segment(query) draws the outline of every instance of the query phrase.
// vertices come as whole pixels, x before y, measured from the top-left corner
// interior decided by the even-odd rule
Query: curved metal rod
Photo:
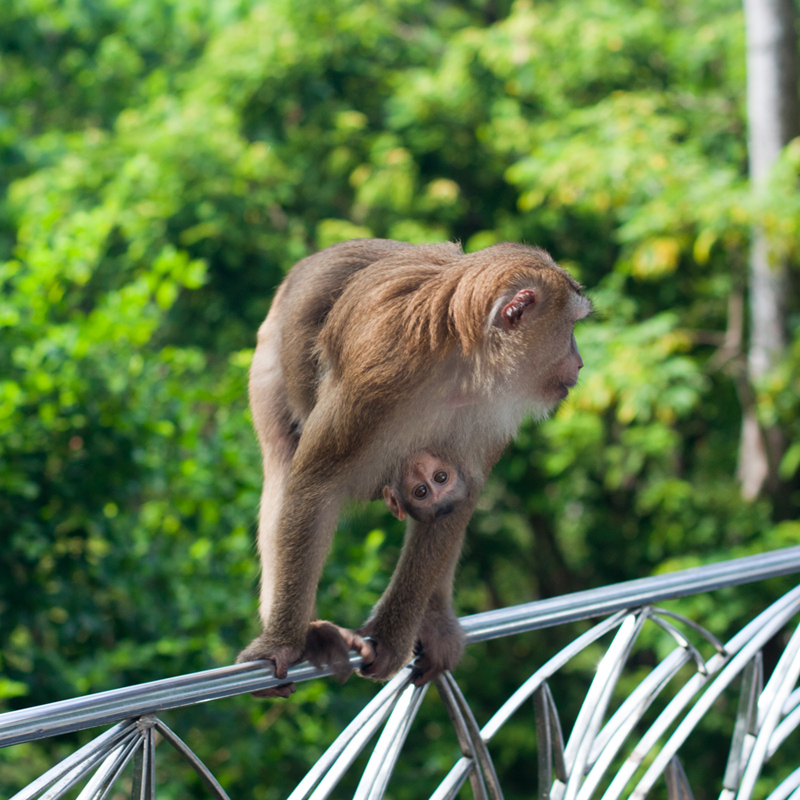
[[[497,774],[486,744],[470,707],[451,673],[447,672],[444,676],[461,710],[462,716],[465,722],[487,785],[492,800],[502,800],[502,792]]]
[[[579,653],[607,633],[620,625],[629,613],[622,611],[606,619],[601,621],[571,642],[543,665],[513,693],[509,699],[503,704],[482,729],[482,735],[485,741],[490,741],[497,732],[508,720],[531,696],[544,680],[550,677]]]
[[[757,714],[758,700],[763,690],[763,656],[760,650],[743,669],[739,695],[739,699],[727,764],[723,777],[724,791],[730,793],[731,800],[740,783],[742,774],[757,728]]]
[[[655,614],[651,614],[652,621],[670,635],[680,647],[687,651],[696,665],[697,671],[704,675],[708,675],[708,669],[705,661],[697,648],[690,642],[688,638],[673,625],[671,623]]]
[[[139,728],[143,743],[141,750],[136,749],[133,767],[133,784],[131,794],[132,800],[154,800],[155,788],[155,742],[153,728],[155,723],[153,718],[147,717],[135,721],[137,728]]]
[[[577,800],[587,800],[592,797],[600,782],[631,733],[654,701],[690,659],[686,650],[678,647],[669,654],[634,690],[625,700],[597,736],[589,761],[592,765],[577,796]]]
[[[798,767],[778,785],[765,800],[785,800],[800,788],[800,767]]]
[[[97,768],[106,757],[107,751],[103,748],[92,753],[79,763],[73,766],[69,771],[64,774],[41,796],[40,800],[57,800],[62,797],[77,783]],[[133,732],[127,737],[122,739],[123,744],[132,739],[138,738],[137,733]]]
[[[132,735],[126,744],[112,751],[106,758],[75,800],[104,800],[115,784],[137,749],[143,745],[143,738],[139,735]]]
[[[399,699],[374,749],[354,796],[354,800],[378,800],[383,796],[410,729],[430,684],[419,686],[408,686]]]
[[[475,800],[488,800],[488,794],[482,771],[478,767],[478,758],[474,742],[469,732],[468,726],[450,685],[443,676],[439,676],[436,681],[440,696],[456,733],[461,751],[470,764],[469,775],[471,786]]]
[[[784,712],[786,715],[777,726],[770,740],[766,758],[768,760],[775,754],[783,742],[800,724],[800,699],[797,704],[787,712],[784,707]]]
[[[562,793],[566,800],[575,800],[586,772],[590,753],[612,695],[633,646],[649,616],[649,608],[644,608],[639,613],[628,616],[620,627],[598,668],[565,748],[565,759],[569,777]],[[553,796],[558,800],[554,791]]]
[[[160,719],[156,719],[155,727],[164,739],[183,755],[193,768],[206,786],[218,800],[230,800],[228,795],[205,765],[187,745]]]
[[[784,704],[796,684],[800,669],[800,626],[798,626],[784,650],[758,702],[759,730],[742,777],[737,795],[737,800],[747,800],[751,797],[765,760],[772,736],[780,718]]]
[[[544,682],[579,653],[607,633],[620,625],[627,615],[623,610],[597,624],[570,643],[550,659],[522,684],[498,710],[481,730],[481,736],[485,742],[489,742],[497,732],[508,720],[533,694]],[[468,774],[470,766],[468,759],[462,758],[456,763],[431,797],[431,800],[448,800],[453,790],[458,791]]]
[[[90,759],[99,754],[97,760],[101,759],[122,740],[132,735],[135,728],[134,721],[127,720],[118,724],[96,737],[91,741],[64,759],[12,797],[11,800],[30,800],[43,791],[54,784]]]
[[[665,771],[665,776],[668,800],[695,800],[692,792],[684,769],[678,757],[674,755]]]
[[[725,655],[725,650],[724,645],[719,641],[720,640],[704,627],[695,621],[675,612],[659,607],[653,607],[652,612],[659,617],[668,617],[674,619],[691,628],[709,642],[715,649],[719,653]]]
[[[762,649],[765,643],[786,624],[800,606],[800,586],[785,596],[745,628],[752,634],[737,653],[736,643],[742,638],[742,631],[726,647],[727,652],[735,654],[686,715],[655,758],[634,790],[631,796],[632,800],[640,800],[649,792],[658,776],[662,774],[669,761],[717,698],[742,670],[758,650]],[[660,719],[670,717],[670,707],[681,697],[680,693],[654,723],[650,730],[661,728]],[[696,675],[683,687],[687,689],[694,680],[700,679],[697,690],[709,679]],[[783,613],[774,613],[775,606],[784,606]]]
[[[742,661],[734,673],[725,679],[727,684],[761,648],[765,642],[790,619],[800,605],[800,586],[778,600],[733,636],[725,645],[726,655],[717,654],[707,661],[710,676],[723,669],[728,670],[734,654],[740,654]],[[710,677],[698,674],[694,675],[683,685],[635,746],[610,783],[600,800],[617,800],[646,757],[696,695],[710,681]],[[655,770],[652,765],[642,780],[640,797],[644,797],[677,748],[677,743],[669,755],[665,754],[666,744],[662,751],[665,756]],[[685,726],[684,739],[706,712],[702,711],[695,719],[685,720],[680,724]],[[687,718],[693,714],[691,710]]]
[[[561,783],[567,783],[567,774],[564,759],[564,740],[558,712],[548,682],[543,682],[533,695],[537,743],[538,785],[539,800],[549,800],[553,781],[553,772]]]
[[[287,800],[305,800],[330,769],[340,758],[344,758],[348,764],[357,756],[377,729],[389,716],[400,694],[410,683],[412,670],[407,666],[385,685],[377,694],[348,725],[304,777]],[[352,759],[348,749],[352,744],[355,749]]]

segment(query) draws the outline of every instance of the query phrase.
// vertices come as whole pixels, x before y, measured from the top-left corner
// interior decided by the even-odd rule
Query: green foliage
[[[735,381],[740,360],[724,349],[730,295],[741,292],[749,230],[755,220],[771,233],[777,253],[798,263],[800,147],[790,144],[763,192],[752,197],[745,180],[743,20],[739,4],[616,0],[553,2],[290,0],[97,0],[91,4],[9,0],[0,9],[0,475],[0,701],[8,709],[229,663],[255,630],[255,524],[261,465],[246,409],[246,378],[254,335],[281,275],[308,252],[348,238],[380,235],[414,242],[460,239],[470,251],[506,239],[541,244],[586,284],[599,313],[576,332],[586,365],[581,384],[551,421],[525,428],[495,470],[471,527],[457,590],[458,610],[467,613],[796,542],[796,495],[779,515],[768,501],[745,505],[734,478],[741,411]],[[372,690],[355,679],[345,687],[305,684],[288,704],[239,699],[176,713],[174,724],[235,796],[282,797]],[[402,529],[377,504],[345,514],[320,591],[320,613],[357,626],[385,585],[402,542]],[[481,720],[572,632],[553,631],[470,649],[458,671]],[[786,363],[757,388],[760,418],[781,425],[789,444],[781,469],[794,491],[800,466],[800,346],[796,300],[792,300],[793,347]],[[455,749],[439,707],[432,703],[394,797],[414,797]],[[529,796],[530,719],[520,719],[497,740],[497,758],[511,797]],[[73,745],[75,739],[0,752],[0,785],[9,794]],[[690,607],[722,637],[779,589],[755,586],[716,606],[699,597]],[[567,675],[561,688],[568,714],[586,677]],[[203,790],[188,773],[180,773],[195,796]],[[177,782],[158,793],[181,797]]]

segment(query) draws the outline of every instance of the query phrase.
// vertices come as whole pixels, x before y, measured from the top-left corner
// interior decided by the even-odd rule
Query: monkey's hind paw
[[[243,663],[260,660],[270,660],[274,665],[274,670],[276,678],[286,678],[289,666],[301,659],[301,648],[284,645],[276,645],[272,642],[262,633],[240,652],[236,659],[236,663]],[[256,691],[251,693],[254,697],[282,697],[287,698],[296,691],[295,683],[286,683],[278,686]]]
[[[344,683],[353,671],[350,661],[350,652],[354,651],[360,655],[365,665],[371,664],[375,659],[376,655],[372,644],[353,631],[322,620],[311,622],[307,635],[303,657],[319,668],[329,666],[340,683]]]

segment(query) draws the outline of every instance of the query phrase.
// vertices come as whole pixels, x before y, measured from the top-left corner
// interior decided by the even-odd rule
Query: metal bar
[[[131,796],[132,800],[155,800],[155,745],[154,728],[156,719],[150,715],[137,720],[135,724],[141,736],[143,743],[141,751],[137,750],[134,761],[134,777]]]
[[[216,699],[233,696],[276,686],[287,681],[274,677],[271,664],[265,660],[219,668],[108,691],[11,712],[0,715],[0,747],[35,740],[102,725],[167,709],[181,707]],[[302,681],[330,674],[330,670],[320,670],[312,665],[304,663],[290,669],[289,680]],[[361,658],[353,654],[351,662],[357,669],[361,664]]]
[[[80,763],[74,766],[46,791],[40,796],[39,800],[58,800],[64,796],[74,785],[84,778],[102,762],[106,756],[105,751],[99,750],[90,755]]]
[[[65,774],[43,794],[40,796],[39,800],[58,800],[62,797],[77,783],[98,767],[107,757],[109,753],[115,751],[118,744],[110,745],[106,744],[89,755]],[[125,744],[136,737],[136,731],[129,731],[119,742]]]
[[[189,747],[160,719],[156,719],[155,727],[164,739],[168,742],[189,762],[210,792],[219,800],[231,800],[227,794],[211,772]]]
[[[800,724],[800,702],[787,712],[785,708],[783,712],[786,715],[777,726],[770,740],[766,758],[767,761],[775,754],[783,742]]]
[[[145,777],[146,787],[145,800],[155,800],[155,735],[153,727],[148,727],[146,734],[146,739],[145,744],[147,756],[147,769]]]
[[[723,644],[710,632],[697,622],[675,612],[659,607],[655,607],[651,610],[655,616],[664,617],[669,617],[678,621],[694,630],[713,646],[718,653],[723,654],[725,652]]]
[[[465,782],[472,767],[473,762],[464,756],[448,774],[430,797],[429,800],[454,800]]]
[[[699,651],[686,636],[671,623],[655,614],[651,614],[650,619],[657,625],[670,635],[680,647],[684,648],[690,655],[695,664],[697,671],[704,675],[708,674],[707,666],[702,656]]]
[[[133,763],[133,774],[131,796],[131,800],[141,800],[144,790],[145,781],[144,780],[145,761],[147,757],[146,749],[146,744],[142,736],[142,747],[137,749],[135,752]]]
[[[652,604],[667,599],[697,594],[728,586],[740,585],[778,576],[800,572],[800,545],[771,552],[617,584],[549,599],[464,617],[460,621],[470,643],[604,615],[617,611]]]
[[[404,744],[408,736],[412,724],[415,719],[424,698],[430,687],[429,683],[415,688],[409,704],[409,708],[403,717],[400,728],[391,742],[391,746],[384,762],[381,766],[371,797],[378,799],[383,797]]]
[[[538,772],[538,800],[550,800],[550,790],[553,779],[553,749],[554,745],[553,734],[548,706],[549,698],[548,699],[549,687],[547,682],[543,682],[539,688],[534,692],[533,698],[535,714]]]
[[[800,546],[628,582],[465,617],[460,620],[469,643],[605,615],[619,610],[651,604],[665,599],[691,595],[727,586],[739,585],[800,571]],[[218,668],[6,713],[0,716],[0,747],[112,723],[124,719],[272,687],[287,681],[275,679],[270,662],[261,661]],[[321,670],[309,664],[300,664],[289,671],[288,680],[298,682],[331,674],[330,670]],[[350,660],[354,668],[360,667],[361,658],[354,654]]]
[[[310,796],[314,800],[323,800],[331,794],[353,762],[358,756],[372,737],[377,729],[388,716],[390,711],[402,701],[402,695],[394,692],[391,703],[385,705],[382,712],[367,720],[365,724],[351,736],[336,759],[327,770]],[[399,685],[405,687],[405,691],[410,691],[413,695],[413,690],[409,688],[410,676],[410,672]],[[298,790],[291,794],[290,800],[294,798]],[[353,727],[353,723],[345,730],[349,732]],[[332,748],[337,745],[338,739]]]

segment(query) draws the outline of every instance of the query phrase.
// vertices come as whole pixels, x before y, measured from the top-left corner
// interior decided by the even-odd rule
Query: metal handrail
[[[800,546],[679,571],[463,617],[461,621],[468,644],[609,614],[619,610],[648,605],[665,600],[800,572]],[[286,682],[275,678],[268,662],[249,662],[151,682],[0,714],[0,748],[16,744],[111,723],[160,711],[268,688]],[[331,674],[330,670],[320,669],[306,663],[291,668],[288,679],[297,682]],[[354,655],[350,662],[357,668],[360,664],[360,658]]]

